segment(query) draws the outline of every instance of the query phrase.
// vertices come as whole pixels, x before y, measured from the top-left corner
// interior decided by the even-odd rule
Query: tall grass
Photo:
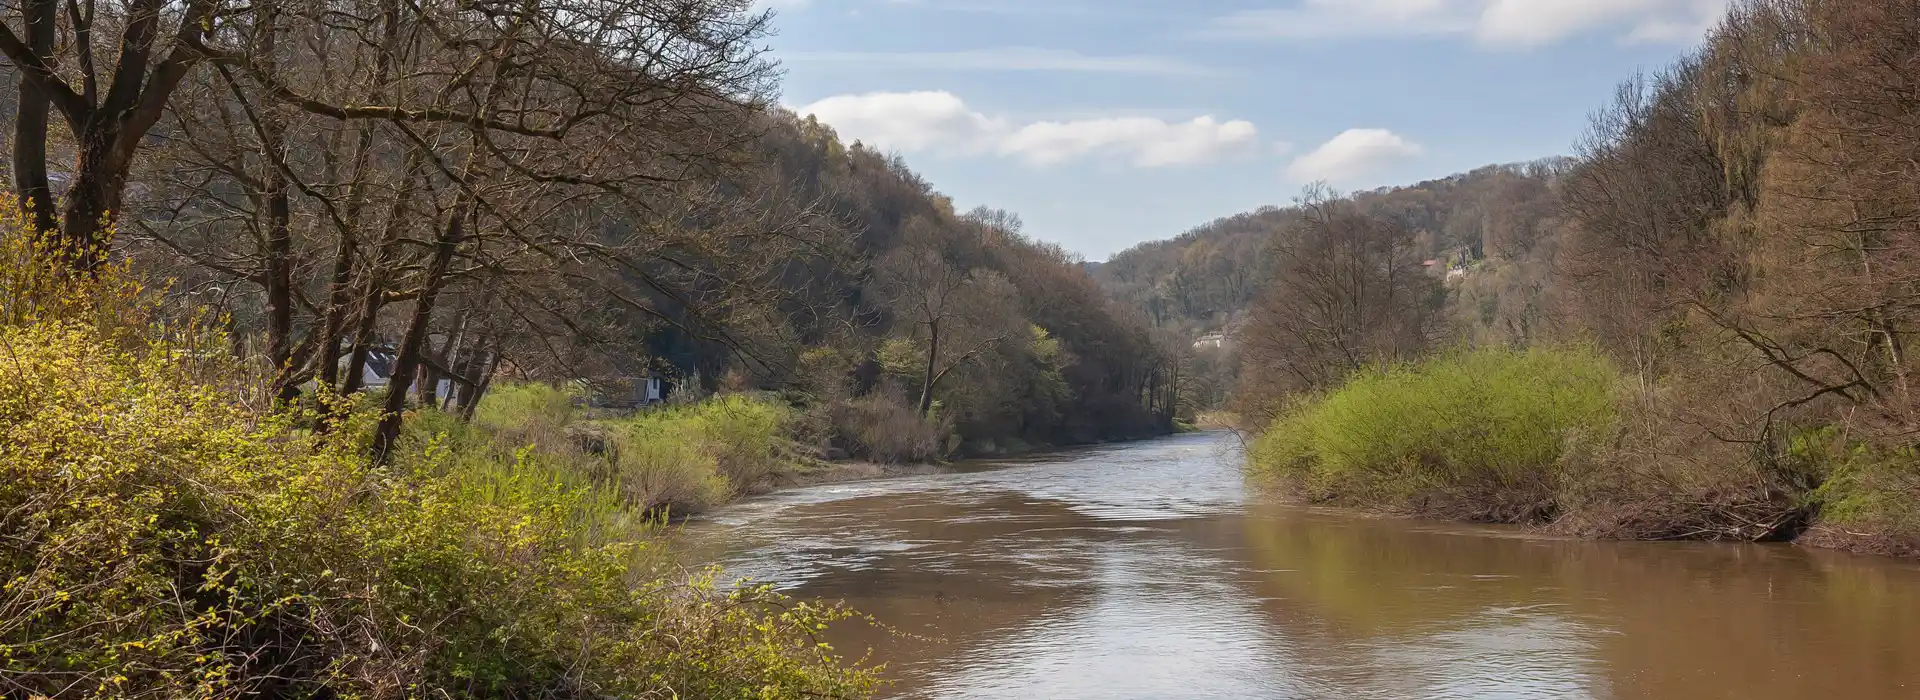
[[[1570,437],[1583,431],[1606,432],[1615,418],[1611,394],[1617,375],[1606,361],[1587,350],[1482,350],[1453,354],[1414,365],[1361,374],[1327,395],[1300,400],[1264,431],[1249,448],[1250,468],[1271,476],[1308,499],[1485,520],[1518,521],[1550,518],[1554,505],[1555,473]]]
[[[482,454],[467,471],[472,475],[507,463],[548,470],[569,483],[594,483],[620,496],[624,506],[641,512],[683,514],[697,512],[760,489],[795,468],[791,438],[792,410],[773,400],[733,394],[693,403],[645,410],[628,416],[593,418],[582,408],[574,393],[542,383],[504,386],[481,401],[470,428],[445,419],[422,422],[423,435],[443,440],[453,452]]]

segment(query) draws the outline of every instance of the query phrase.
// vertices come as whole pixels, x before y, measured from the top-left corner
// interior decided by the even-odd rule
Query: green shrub
[[[1810,496],[1818,516],[1813,524],[1814,538],[1853,549],[1908,556],[1920,556],[1920,450],[1906,445],[1892,447],[1845,439],[1841,430],[1827,428],[1810,434],[1820,441],[1804,440],[1792,446],[1803,453],[1814,452],[1814,459],[1822,463],[1825,479]]]
[[[1311,500],[1445,513],[1459,517],[1495,520],[1529,520],[1550,515],[1555,485],[1554,474],[1570,435],[1578,431],[1605,431],[1613,418],[1612,390],[1617,376],[1604,359],[1583,350],[1478,351],[1460,353],[1389,371],[1362,373],[1328,395],[1298,401],[1250,445],[1249,462],[1253,471],[1273,476]]]
[[[618,449],[613,458],[613,474],[619,490],[632,505],[654,511],[664,511],[669,515],[696,513],[726,501],[733,496],[733,486],[719,471],[718,459],[700,444],[686,436],[631,428],[614,433]]]
[[[70,287],[18,267],[36,257],[0,254],[0,350],[0,642],[0,696],[68,698],[402,697],[689,698],[859,697],[873,686],[871,673],[846,669],[813,635],[845,611],[795,602],[761,588],[718,593],[710,581],[647,567],[651,542],[618,525],[631,512],[616,495],[526,449],[502,459],[491,434],[431,415],[387,467],[364,455],[372,416],[356,412],[325,435],[308,430],[318,416],[259,412],[258,394],[238,388],[249,374],[192,327],[168,329],[143,307],[126,314],[105,304],[140,307],[137,289],[114,282],[112,268]],[[22,237],[0,225],[0,252],[14,251]]]
[[[716,505],[740,493],[755,489],[776,475],[789,470],[780,447],[787,442],[788,409],[770,401],[730,395],[693,404],[657,409],[602,423],[613,439],[614,476],[633,500],[649,507],[669,507],[678,512],[690,512]]]
[[[621,496],[632,510],[681,514],[698,512],[764,486],[789,470],[791,410],[776,401],[737,394],[639,412],[623,418],[591,420],[577,406],[574,395],[543,383],[505,386],[483,399],[470,427],[447,418],[430,416],[418,422],[420,439],[438,439],[457,461],[472,463],[462,471],[468,474],[484,473],[492,465],[516,460],[553,472],[574,485],[598,484]]]
[[[526,433],[526,439],[517,441],[525,443],[538,439],[550,439],[560,435],[566,427],[581,419],[575,395],[550,385],[538,383],[505,384],[492,388],[476,408],[473,423],[496,433]]]

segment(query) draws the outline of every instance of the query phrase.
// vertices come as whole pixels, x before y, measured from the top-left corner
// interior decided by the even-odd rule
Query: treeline
[[[1274,418],[1255,461],[1311,497],[1459,517],[1546,523],[1570,532],[1611,537],[1792,540],[1896,553],[1920,553],[1920,480],[1908,344],[1915,324],[1920,207],[1915,168],[1920,104],[1909,88],[1920,63],[1920,8],[1900,1],[1751,0],[1739,3],[1698,51],[1659,73],[1631,79],[1597,117],[1574,162],[1522,187],[1548,195],[1511,200],[1515,226],[1485,229],[1479,241],[1445,240],[1479,263],[1409,283],[1401,246],[1421,255],[1422,230],[1363,196],[1334,202],[1349,213],[1296,224],[1268,242],[1272,278],[1238,339],[1243,367],[1236,404]],[[1319,232],[1337,224],[1352,232],[1330,251],[1315,246]],[[1596,377],[1612,390],[1606,411],[1594,407]],[[1371,441],[1394,449],[1359,452],[1349,448]],[[1494,348],[1461,357],[1459,345]]]
[[[801,403],[822,403],[822,445],[864,455],[911,453],[914,460],[1035,443],[1079,443],[1170,430],[1170,383],[1144,324],[1106,301],[1066,252],[1021,238],[1017,217],[988,210],[962,215],[902,164],[771,107],[777,69],[759,46],[768,18],[741,1],[494,4],[419,7],[388,2],[135,4],[109,12],[22,0],[0,40],[19,77],[10,176],[24,204],[76,270],[125,256],[184,307],[228,317],[236,352],[272,374],[267,391],[280,399],[361,393],[370,361],[387,384],[377,450],[393,443],[406,407],[431,404],[468,416],[493,382],[583,380],[605,391],[653,375],[692,395],[739,389],[787,390]],[[868,446],[851,429],[904,410],[930,426],[901,423],[917,446]]]

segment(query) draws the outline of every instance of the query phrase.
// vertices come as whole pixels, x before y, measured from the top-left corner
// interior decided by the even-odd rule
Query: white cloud
[[[886,149],[1009,157],[1036,166],[1048,166],[1084,158],[1101,157],[1119,159],[1143,169],[1208,163],[1258,151],[1258,130],[1250,121],[1221,121],[1206,115],[1182,122],[1151,117],[1111,117],[1022,123],[972,110],[956,95],[940,91],[899,93],[885,92],[831,97],[796,109],[799,114],[812,114],[847,137]]]
[[[1484,44],[1504,46],[1538,46],[1585,34],[1607,31],[1627,41],[1681,41],[1697,39],[1724,13],[1731,0],[1292,0],[1289,7],[1239,11],[1216,18],[1205,33],[1215,37],[1305,39],[1439,35],[1468,36]]]
[[[1482,39],[1489,42],[1534,45],[1548,43],[1599,28],[1625,28],[1627,39],[1648,40],[1695,40],[1707,31],[1726,11],[1728,0],[1488,0],[1476,30]]]
[[[1297,0],[1292,7],[1245,10],[1214,18],[1207,34],[1220,37],[1304,39],[1364,36],[1386,36],[1457,33],[1471,28],[1470,22],[1458,12],[1458,0]]]
[[[1382,129],[1350,129],[1336,136],[1312,151],[1297,158],[1286,168],[1285,177],[1289,182],[1302,183],[1325,181],[1338,185],[1352,185],[1382,169],[1424,157],[1425,148],[1390,131]]]
[[[971,71],[1042,71],[1149,75],[1204,75],[1213,72],[1204,67],[1172,58],[1134,55],[1110,56],[1092,56],[1069,50],[1017,47],[937,52],[797,52],[781,54],[782,61],[790,63],[836,63],[859,64],[865,67],[898,67]]]
[[[1007,123],[970,110],[957,96],[941,91],[885,92],[830,97],[796,109],[796,113],[814,115],[846,136],[875,145],[908,152],[934,150],[977,152],[989,147],[990,135],[1007,130]]]

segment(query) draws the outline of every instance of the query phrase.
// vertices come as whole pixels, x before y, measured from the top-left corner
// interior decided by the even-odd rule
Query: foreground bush
[[[1556,473],[1570,437],[1582,431],[1606,432],[1613,420],[1612,392],[1617,376],[1603,359],[1579,350],[1481,351],[1452,355],[1411,366],[1360,375],[1327,395],[1297,402],[1252,443],[1248,454],[1251,469],[1271,476],[1309,500],[1477,520],[1518,522],[1540,520],[1553,516],[1557,484]]]
[[[12,697],[544,697],[845,697],[863,694],[869,676],[846,670],[809,636],[840,612],[785,600],[762,590],[724,594],[644,569],[646,542],[607,535],[622,506],[612,495],[528,462],[465,460],[441,438],[377,468],[355,440],[311,434],[293,417],[262,414],[185,372],[179,345],[111,338],[94,325],[42,320],[0,327],[0,564],[0,695]],[[333,435],[365,435],[363,425]]]

